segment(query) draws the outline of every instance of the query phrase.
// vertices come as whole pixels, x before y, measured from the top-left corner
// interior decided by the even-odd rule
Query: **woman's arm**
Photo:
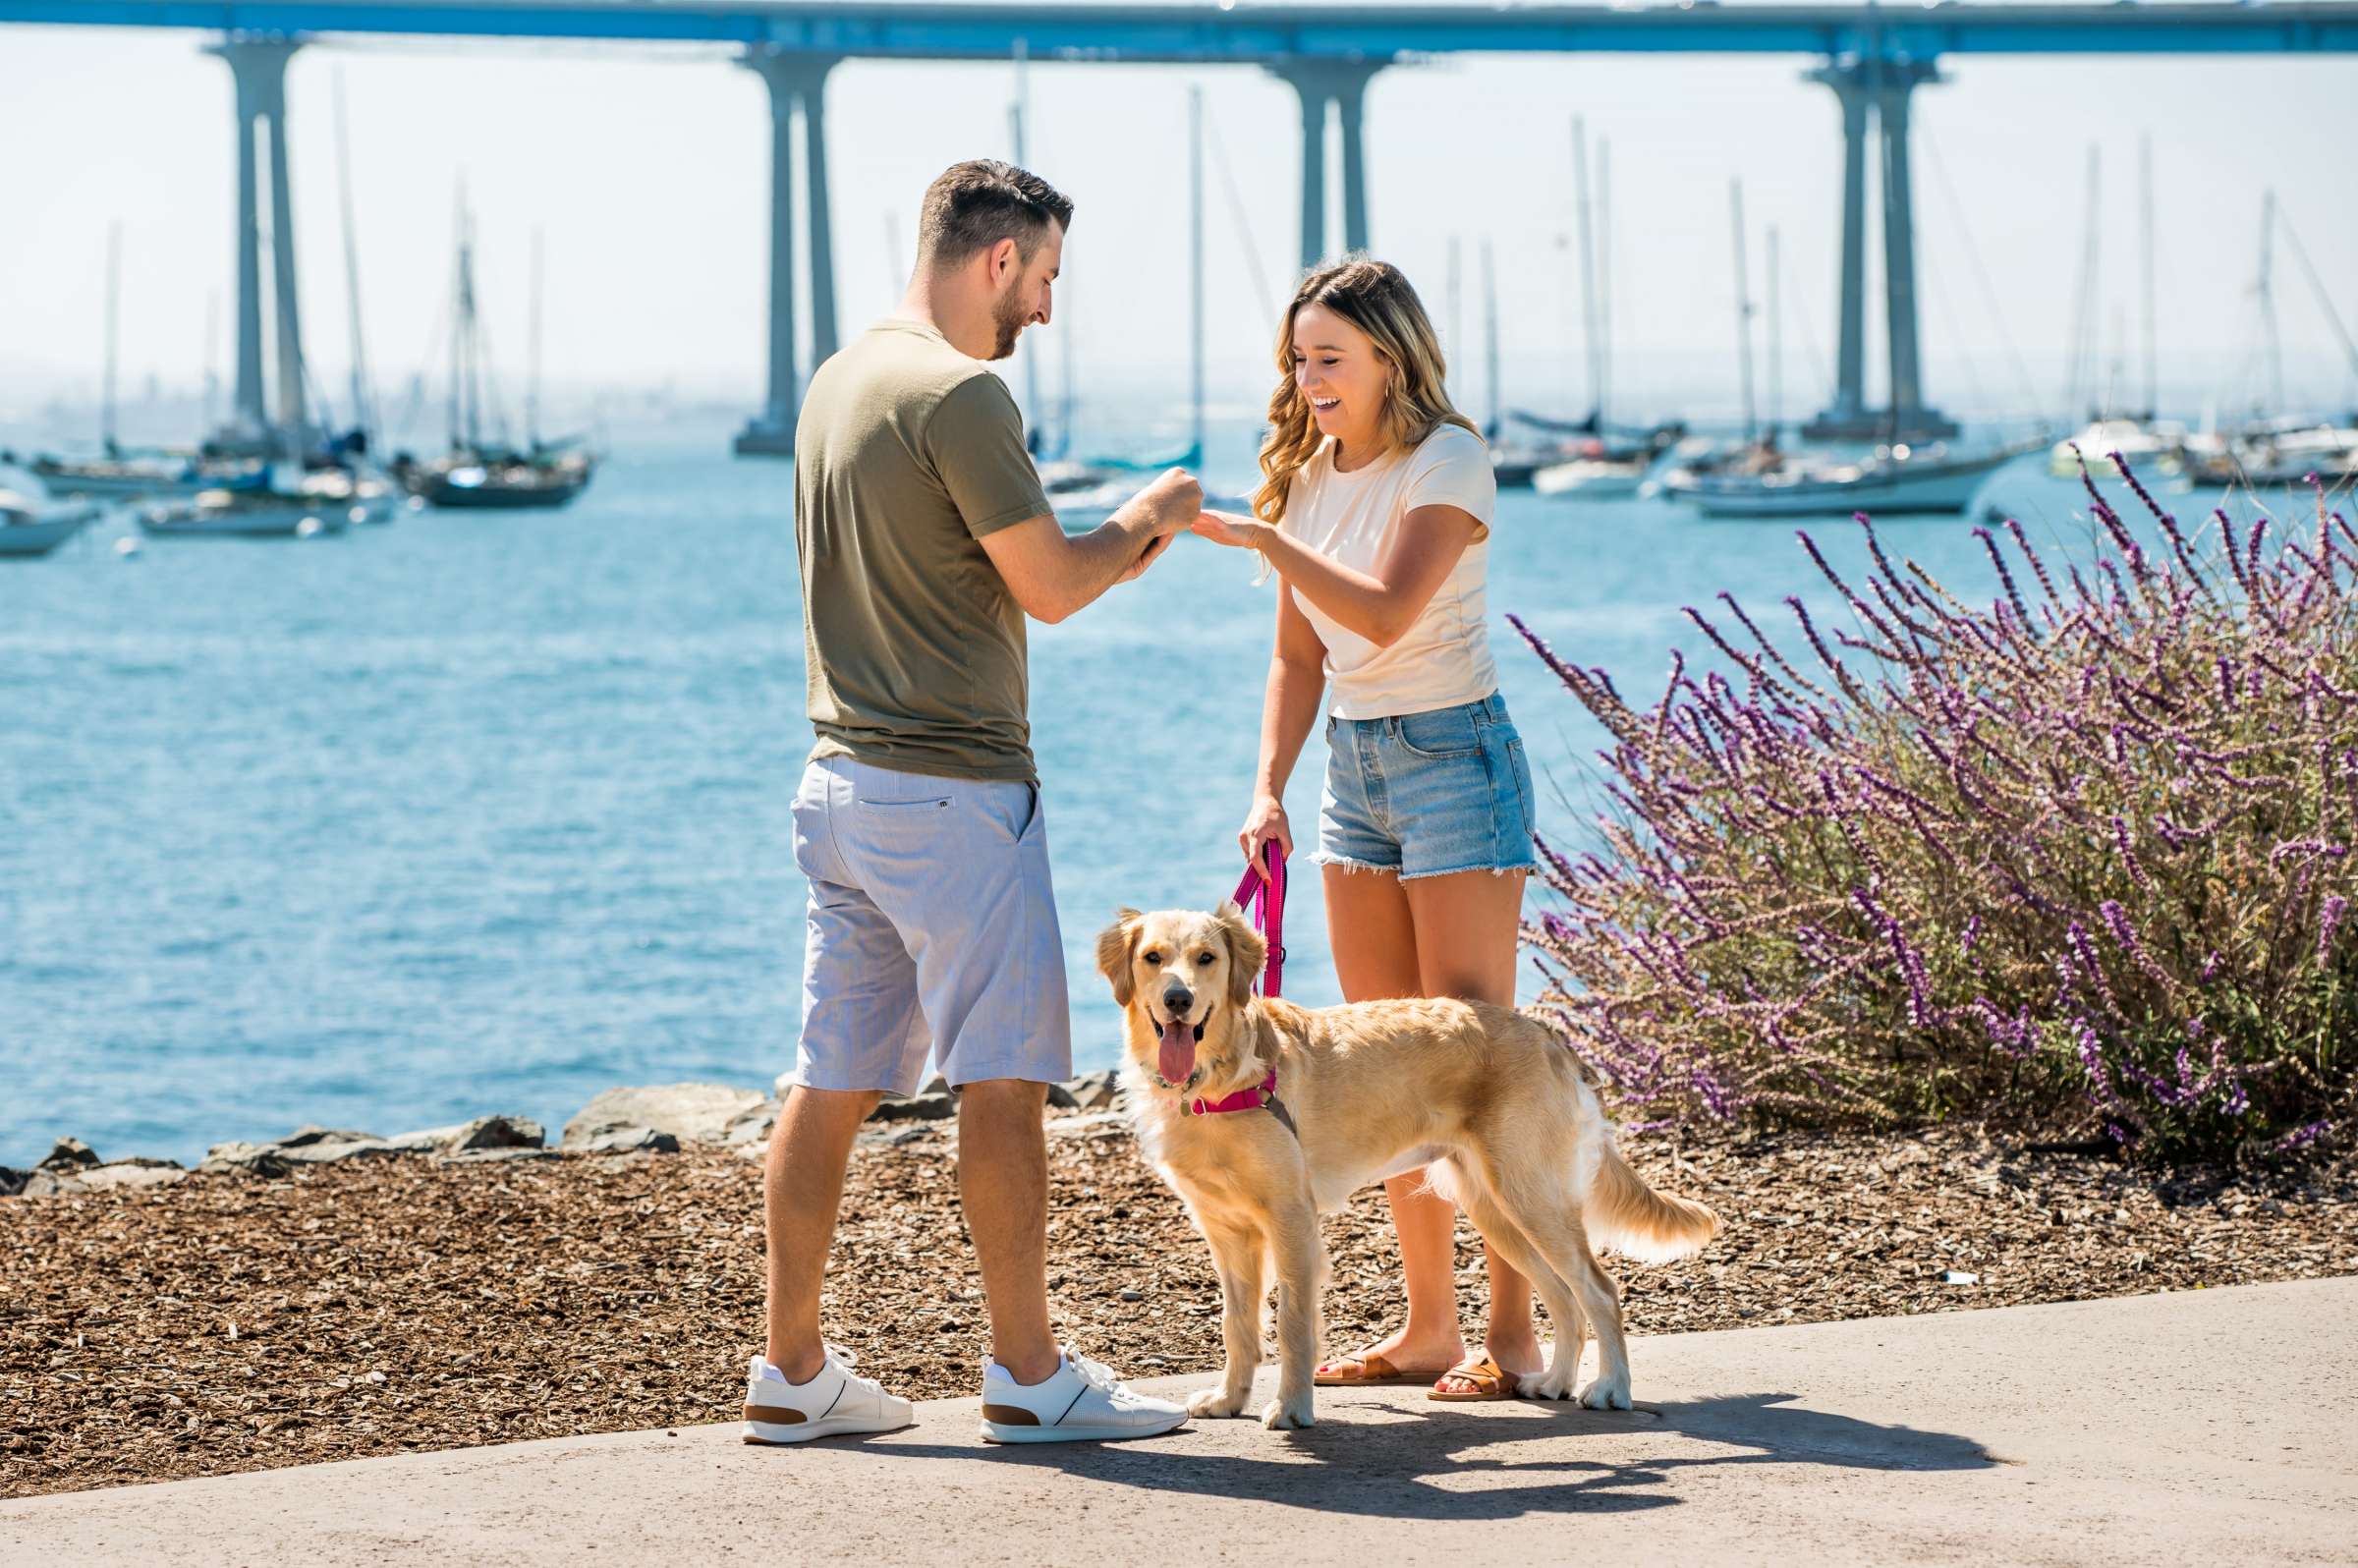
[[[1484,526],[1471,513],[1451,505],[1427,505],[1410,510],[1373,575],[1348,568],[1267,524],[1233,514],[1205,510],[1193,532],[1221,543],[1261,550],[1291,588],[1349,630],[1379,646],[1390,646],[1412,626]]]
[[[1248,862],[1258,865],[1263,843],[1274,838],[1288,856],[1294,849],[1293,835],[1282,803],[1285,786],[1317,715],[1324,688],[1323,667],[1325,649],[1313,626],[1281,584],[1277,596],[1276,632],[1264,699],[1255,799],[1239,840]]]

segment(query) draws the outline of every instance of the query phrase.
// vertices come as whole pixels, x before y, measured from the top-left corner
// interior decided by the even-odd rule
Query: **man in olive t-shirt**
[[[936,325],[913,318],[880,321],[820,367],[810,386],[797,433],[797,522],[806,608],[809,713],[818,737],[816,757],[849,756],[895,771],[1023,783],[1037,780],[1029,741],[1025,616],[982,542],[994,533],[1049,514],[1013,398],[997,376],[951,345]]]
[[[1005,1441],[1142,1437],[1180,1424],[1183,1407],[1130,1393],[1100,1365],[1069,1353],[1051,1333],[1044,1287],[1044,1086],[1071,1074],[1068,999],[1029,722],[1025,616],[1056,622],[1140,572],[1200,515],[1201,489],[1184,472],[1168,472],[1093,532],[1069,538],[1056,523],[1027,452],[1017,406],[983,361],[1006,359],[1025,325],[1046,322],[1071,204],[1038,177],[1000,162],[955,165],[926,193],[919,259],[902,308],[821,365],[808,389],[797,432],[796,521],[805,610],[809,713],[818,738],[794,804],[796,860],[811,883],[802,1032],[795,1075],[767,1151],[768,1342],[748,1374],[746,1440],[778,1444],[906,1425],[912,1407],[857,1373],[821,1339],[820,1287],[851,1142],[882,1092],[916,1092],[930,1057],[960,1091],[960,1194],[982,1272],[992,1330],[982,1380],[984,1434]]]

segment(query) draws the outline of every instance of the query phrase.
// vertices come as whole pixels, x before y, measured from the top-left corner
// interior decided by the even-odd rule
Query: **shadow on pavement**
[[[2001,1464],[1970,1437],[1867,1422],[1791,1405],[1792,1394],[1753,1394],[1683,1402],[1633,1413],[1604,1413],[1528,1402],[1529,1417],[1479,1415],[1431,1404],[1382,1401],[1350,1407],[1395,1419],[1325,1424],[1301,1432],[1260,1434],[1271,1448],[1269,1458],[1192,1450],[1186,1432],[1211,1424],[1199,1421],[1169,1437],[1127,1444],[1050,1444],[991,1449],[995,1462],[1058,1469],[1076,1477],[1207,1497],[1262,1500],[1299,1508],[1371,1517],[1488,1520],[1541,1513],[1625,1512],[1675,1505],[1682,1499],[1661,1490],[1677,1473],[1735,1465],[1818,1465],[1853,1469],[1947,1471]],[[1613,1462],[1564,1453],[1519,1458],[1526,1444],[1587,1437],[1651,1438],[1673,1434],[1728,1450]],[[895,1445],[893,1455],[975,1457],[971,1446]]]

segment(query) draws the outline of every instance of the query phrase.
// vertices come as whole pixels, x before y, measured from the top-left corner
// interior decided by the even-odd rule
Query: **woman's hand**
[[[1206,509],[1192,525],[1192,532],[1216,543],[1233,547],[1259,549],[1269,531],[1268,526],[1247,517]]]
[[[1262,864],[1262,845],[1272,840],[1278,843],[1282,854],[1289,857],[1293,850],[1293,837],[1286,812],[1280,800],[1263,794],[1257,798],[1239,834],[1239,842],[1249,864],[1257,867]]]

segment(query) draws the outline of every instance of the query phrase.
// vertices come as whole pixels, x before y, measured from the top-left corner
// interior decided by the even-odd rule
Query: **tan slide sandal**
[[[1519,1397],[1519,1380],[1515,1375],[1504,1372],[1488,1355],[1470,1360],[1439,1374],[1439,1379],[1459,1379],[1475,1385],[1470,1391],[1445,1391],[1436,1385],[1429,1394],[1430,1399],[1442,1402],[1485,1402],[1510,1400]]]
[[[1403,1385],[1423,1382],[1441,1374],[1429,1371],[1421,1372],[1401,1371],[1382,1356],[1373,1353],[1347,1355],[1335,1362],[1322,1365],[1314,1373],[1314,1386],[1357,1386]]]

